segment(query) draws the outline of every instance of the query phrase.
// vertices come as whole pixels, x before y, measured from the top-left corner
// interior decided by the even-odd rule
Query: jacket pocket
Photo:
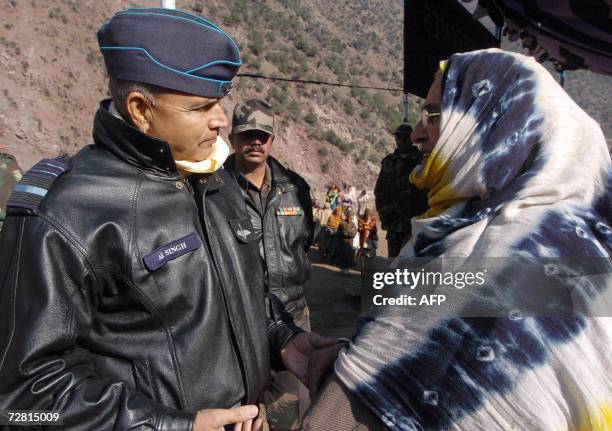
[[[142,393],[152,400],[158,401],[155,392],[153,384],[148,360],[143,359],[141,360],[136,360],[132,362],[133,374],[136,390]]]

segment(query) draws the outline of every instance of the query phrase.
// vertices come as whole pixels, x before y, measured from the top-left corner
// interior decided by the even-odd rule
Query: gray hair
[[[109,79],[109,90],[115,108],[125,121],[130,122],[130,117],[126,108],[126,101],[129,94],[133,92],[137,92],[142,94],[147,103],[154,107],[156,103],[155,95],[161,90],[156,86],[137,82],[115,78],[111,76]]]

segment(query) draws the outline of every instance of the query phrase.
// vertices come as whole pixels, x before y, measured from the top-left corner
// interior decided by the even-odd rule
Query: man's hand
[[[333,337],[323,336],[317,333],[311,332],[305,332],[297,335],[290,340],[281,351],[281,357],[284,367],[293,374],[305,385],[310,388],[308,376],[312,361],[313,353],[318,350],[327,348],[332,346],[336,346],[338,340]]]
[[[234,424],[234,431],[263,431],[263,418],[254,419],[258,416],[258,407],[254,405],[248,405],[229,409],[206,409],[198,411],[196,417],[193,431],[224,431],[224,426]]]
[[[306,379],[311,398],[321,389],[320,387],[331,372],[334,363],[341,349],[347,345],[344,343],[336,343],[334,345],[314,351],[311,355]]]

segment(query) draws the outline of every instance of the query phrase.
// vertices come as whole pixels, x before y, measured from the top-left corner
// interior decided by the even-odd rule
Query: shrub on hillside
[[[323,133],[322,138],[324,140],[335,146],[339,146],[342,142],[341,138],[332,130],[328,129],[327,131]]]
[[[304,117],[304,120],[307,124],[312,125],[313,125],[317,122],[317,118],[315,114],[314,116],[314,113],[310,112]]]
[[[263,38],[260,33],[255,31],[250,34],[249,38],[250,42],[248,46],[252,53],[257,56],[258,55],[263,52],[265,47],[264,44]]]
[[[283,96],[281,92],[277,86],[273,85],[272,85],[268,91],[267,94],[267,98],[272,101],[277,100],[281,100]]]
[[[288,115],[294,119],[298,119],[299,118],[300,110],[300,105],[296,100],[292,100],[287,106],[287,111]]]
[[[347,114],[352,116],[355,112],[355,109],[350,99],[345,99],[342,105],[343,109],[345,112]]]

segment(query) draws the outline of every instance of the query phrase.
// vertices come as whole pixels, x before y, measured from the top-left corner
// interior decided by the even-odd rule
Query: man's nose
[[[212,116],[209,122],[209,129],[220,129],[229,127],[229,121],[224,109],[219,102],[213,108],[211,114]]]
[[[420,139],[426,138],[427,136],[421,122],[419,121],[413,130],[410,135],[410,139],[412,143],[415,143]]]

